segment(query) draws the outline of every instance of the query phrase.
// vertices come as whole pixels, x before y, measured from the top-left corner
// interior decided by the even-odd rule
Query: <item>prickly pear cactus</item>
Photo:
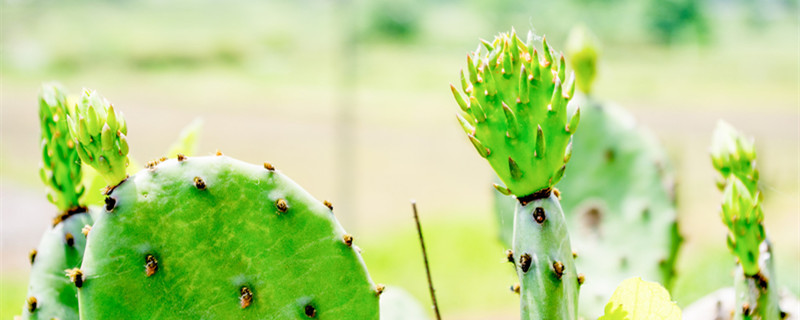
[[[270,165],[258,166],[247,164],[225,156],[169,159],[128,178],[109,193],[106,210],[91,229],[83,265],[75,281],[79,288],[81,317],[92,319],[151,319],[167,317],[186,318],[310,318],[332,319],[343,318],[378,319],[378,297],[382,289],[371,282],[351,235],[345,233],[332,214],[332,206],[318,201]]]
[[[488,161],[506,187],[496,185],[497,191],[515,195],[518,202],[514,216],[513,249],[508,258],[515,263],[520,282],[521,306],[521,319],[577,319],[577,307],[579,280],[574,264],[569,237],[558,198],[551,189],[563,176],[571,154],[571,135],[578,127],[579,111],[570,116],[566,108],[574,90],[574,80],[566,81],[566,62],[562,55],[559,59],[544,39],[541,52],[534,48],[535,38],[530,32],[527,41],[522,41],[513,30],[497,36],[493,42],[482,42],[487,52],[482,55],[480,49],[467,56],[467,74],[462,73],[462,88],[467,97],[451,86],[456,101],[460,108],[458,118],[469,139],[480,155]]]
[[[678,229],[673,188],[674,177],[662,147],[650,132],[637,124],[631,114],[616,105],[589,98],[589,93],[595,73],[597,53],[593,38],[585,29],[575,29],[568,40],[570,63],[576,71],[577,87],[584,93],[572,99],[569,109],[581,106],[581,130],[576,133],[572,144],[573,152],[581,156],[571,159],[570,168],[571,175],[580,179],[564,179],[557,186],[562,195],[561,204],[566,216],[566,223],[572,230],[572,247],[577,254],[576,267],[585,273],[586,281],[581,287],[580,314],[586,318],[594,318],[603,313],[605,304],[618,284],[631,277],[638,276],[650,281],[657,281],[669,288],[674,276],[674,267],[681,239]],[[495,199],[499,221],[504,234],[511,235],[510,220],[514,200],[496,192]]]
[[[67,127],[67,116],[70,111],[67,104],[66,93],[60,86],[53,84],[45,84],[42,88],[39,100],[39,113],[42,132],[42,164],[40,175],[47,188],[47,199],[57,207],[58,213],[53,221],[53,225],[44,234],[37,249],[32,251],[30,257],[32,266],[29,283],[28,295],[22,316],[23,319],[78,319],[78,308],[77,291],[64,275],[65,270],[80,267],[84,250],[85,236],[82,232],[83,228],[92,224],[92,219],[86,208],[80,205],[79,200],[85,189],[80,183],[81,167],[75,144],[71,141]]]
[[[730,232],[727,238],[727,244],[732,253],[737,257],[737,269],[735,275],[736,305],[735,310],[735,319],[780,319],[780,309],[770,244],[763,225],[764,214],[761,207],[762,196],[758,188],[758,172],[756,168],[756,155],[753,140],[747,138],[725,122],[720,121],[715,132],[711,150],[712,163],[721,176],[717,186],[724,186],[721,217]]]
[[[83,263],[79,269],[70,270],[69,277],[78,289],[80,317],[85,319],[234,318],[340,318],[377,319],[382,286],[373,284],[350,234],[345,233],[332,214],[333,205],[315,199],[269,164],[255,166],[221,155],[206,157],[187,157],[179,153],[175,159],[150,161],[145,169],[130,177],[125,174],[128,147],[124,140],[124,121],[120,115],[116,115],[108,102],[88,91],[71,122],[74,134],[90,134],[91,139],[77,136],[81,159],[98,171],[109,184],[104,210],[90,230]],[[92,129],[97,127],[103,128],[98,136]],[[84,119],[98,119],[93,125]]]

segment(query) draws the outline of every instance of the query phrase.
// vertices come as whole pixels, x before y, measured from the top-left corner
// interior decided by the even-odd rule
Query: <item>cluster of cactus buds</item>
[[[111,103],[94,91],[84,90],[79,102],[75,107],[75,115],[68,116],[69,128],[71,134],[77,147],[78,153],[82,161],[96,170],[104,177],[109,186],[113,186],[125,179],[128,160],[129,145],[126,137],[127,131],[127,125],[121,113],[117,113]]]

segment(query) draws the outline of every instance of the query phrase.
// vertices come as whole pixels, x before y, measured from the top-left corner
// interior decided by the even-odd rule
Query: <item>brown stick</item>
[[[441,320],[441,319],[435,294],[435,290],[432,281],[426,250],[424,241],[417,209],[416,203],[413,199],[411,202],[419,238],[422,250],[423,258],[431,297],[435,314],[437,320]]]

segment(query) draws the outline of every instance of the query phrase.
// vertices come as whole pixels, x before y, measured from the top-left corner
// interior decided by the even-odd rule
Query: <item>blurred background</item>
[[[456,83],[467,52],[475,49],[479,38],[489,39],[513,26],[523,35],[531,28],[557,48],[563,48],[567,32],[576,24],[586,24],[603,43],[595,97],[615,101],[632,112],[640,123],[652,129],[667,148],[678,174],[680,223],[686,242],[680,254],[673,297],[682,307],[717,288],[731,285],[733,260],[723,241],[726,231],[718,216],[720,196],[707,152],[714,124],[721,118],[755,137],[765,196],[766,224],[774,243],[780,284],[800,294],[800,197],[798,193],[800,141],[798,0],[529,0],[215,1],[58,1],[2,0],[0,93],[0,197],[0,318],[9,319],[21,311],[27,289],[28,251],[34,248],[56,210],[47,202],[37,173],[40,162],[37,93],[42,81],[58,80],[75,93],[83,87],[96,89],[127,115],[132,156],[141,163],[162,156],[183,127],[199,116],[204,120],[199,156],[216,151],[253,163],[269,161],[317,197],[333,201],[339,221],[354,235],[375,282],[402,286],[424,303],[430,303],[409,200],[418,200],[440,306],[447,319],[516,319],[519,300],[508,288],[517,278],[505,263],[492,214],[491,169],[474,151],[454,119],[456,108],[447,84]]]

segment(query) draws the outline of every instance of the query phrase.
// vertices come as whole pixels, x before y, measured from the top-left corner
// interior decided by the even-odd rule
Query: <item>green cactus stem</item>
[[[129,148],[126,136],[127,132],[127,125],[121,113],[117,113],[112,105],[104,98],[94,91],[84,89],[82,96],[76,106],[74,115],[68,116],[69,122],[69,129],[76,145],[81,160],[96,170],[106,181],[109,187],[115,186],[127,177],[126,170],[129,163],[128,156]]]
[[[487,160],[505,186],[495,185],[496,189],[506,195],[514,194],[518,201],[514,217],[513,248],[510,259],[514,261],[520,282],[521,306],[520,310],[522,319],[573,319],[577,318],[578,278],[574,264],[569,237],[560,205],[551,188],[562,178],[571,154],[571,137],[577,128],[580,117],[579,110],[569,116],[566,107],[574,92],[574,79],[566,81],[566,62],[563,56],[558,57],[543,38],[541,52],[535,48],[535,36],[530,32],[526,41],[522,41],[513,30],[509,33],[501,33],[492,42],[482,41],[487,53],[482,54],[480,49],[467,56],[467,71],[462,73],[462,93],[450,85],[460,111],[457,116],[469,139],[481,156]]]
[[[229,318],[280,319],[378,319],[379,298],[384,286],[374,284],[370,278],[351,235],[346,234],[333,215],[331,204],[317,200],[269,164],[257,167],[220,154],[207,157],[181,157],[158,162],[126,179],[109,193],[105,212],[92,227],[83,264],[74,279],[79,283],[80,317],[88,319]]]
[[[756,168],[756,155],[753,140],[747,138],[727,123],[720,121],[715,132],[711,152],[712,164],[722,176],[717,186],[724,186],[721,219],[728,228],[727,244],[732,253],[737,257],[738,265],[736,275],[736,296],[735,319],[781,319],[770,244],[763,224],[764,214],[761,206],[762,196],[758,188],[758,172]]]
[[[39,101],[39,116],[42,133],[42,163],[40,171],[40,177],[48,189],[47,198],[52,203],[62,212],[76,211],[80,206],[79,201],[85,190],[81,182],[81,163],[76,145],[72,139],[69,131],[67,118],[70,113],[67,101],[67,92],[57,84],[50,83],[42,86]]]

